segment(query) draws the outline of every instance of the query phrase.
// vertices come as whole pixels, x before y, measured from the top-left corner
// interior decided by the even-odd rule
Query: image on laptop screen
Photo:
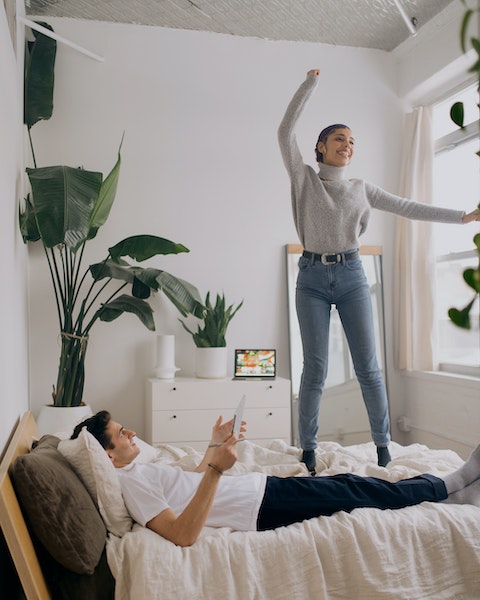
[[[235,349],[234,379],[252,379],[257,378],[274,379],[276,375],[276,351],[272,349]]]

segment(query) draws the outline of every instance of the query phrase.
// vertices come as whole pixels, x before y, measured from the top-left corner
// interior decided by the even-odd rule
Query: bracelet
[[[215,465],[209,462],[207,466],[209,467],[218,473],[218,474],[223,475],[223,471],[222,471]]]

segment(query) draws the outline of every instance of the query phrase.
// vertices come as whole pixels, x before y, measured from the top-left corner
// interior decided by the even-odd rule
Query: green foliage
[[[197,326],[197,332],[190,330],[185,323],[179,319],[186,331],[191,334],[197,347],[226,347],[226,331],[231,320],[243,304],[243,300],[234,310],[233,305],[227,307],[224,295],[217,294],[215,305],[212,305],[210,301],[210,291],[206,296],[205,305],[203,309],[203,314],[199,317],[203,322]]]
[[[25,55],[25,77],[24,100],[24,122],[29,129],[41,119],[47,120],[51,117],[53,110],[54,68],[56,53],[56,41],[32,29],[35,40],[27,43]],[[52,31],[52,27],[45,23],[38,23],[44,27]]]
[[[465,270],[463,274],[463,278],[466,283],[474,292],[472,300],[462,309],[450,308],[448,312],[449,317],[452,322],[459,327],[466,329],[470,329],[472,325],[471,320],[471,312],[476,300],[480,294],[480,234],[476,234],[473,239],[474,244],[478,255],[478,266],[474,269],[470,268]],[[461,0],[466,8],[461,24],[460,35],[460,41],[462,49],[465,54],[468,50],[468,41],[477,54],[476,60],[469,70],[477,74],[478,90],[480,93],[480,39],[472,37],[468,40],[468,28],[474,15],[480,16],[480,1],[476,0],[474,9],[469,7],[467,0]],[[451,107],[450,114],[453,122],[458,126],[464,128],[464,107],[462,102],[457,102]],[[476,152],[480,157],[480,152]]]
[[[26,168],[32,191],[25,200],[24,210],[19,210],[19,226],[25,243],[41,242],[48,265],[56,304],[61,340],[61,353],[56,385],[52,394],[55,406],[76,406],[82,403],[85,375],[85,358],[90,330],[97,321],[111,322],[124,313],[134,314],[150,331],[155,330],[152,308],[147,301],[154,292],[163,291],[184,317],[190,314],[201,317],[204,308],[198,290],[192,285],[160,269],[142,267],[137,264],[158,255],[177,254],[190,251],[183,245],[154,235],[137,235],[126,238],[110,248],[102,262],[84,267],[83,258],[86,243],[97,235],[98,230],[107,220],[115,198],[120,171],[121,159],[119,148],[117,161],[105,180],[102,173],[64,166]],[[35,157],[29,129],[39,120],[50,118],[53,94],[55,53],[53,49],[54,41],[40,33],[27,52],[25,75],[25,123],[28,128],[34,161]],[[134,259],[135,264],[128,263],[123,257]]]

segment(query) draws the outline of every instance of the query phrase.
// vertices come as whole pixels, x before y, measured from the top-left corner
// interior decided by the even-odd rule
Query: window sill
[[[453,375],[468,376],[466,377],[480,378],[480,365],[471,365],[451,363],[446,362],[439,364],[439,372]]]
[[[460,386],[480,390],[480,377],[470,376],[462,374],[440,371],[405,371],[406,378],[417,379],[427,381],[437,381],[442,380],[442,383],[456,387]]]

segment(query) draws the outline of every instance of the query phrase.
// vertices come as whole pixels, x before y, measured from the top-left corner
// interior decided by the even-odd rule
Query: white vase
[[[44,405],[41,409],[36,421],[40,435],[51,434],[63,438],[69,438],[73,430],[76,425],[93,414],[90,405],[83,405],[72,407],[59,407],[51,405]]]
[[[200,348],[196,347],[196,378],[217,379],[226,378],[227,374],[227,360],[228,352],[226,347]]]
[[[154,372],[156,378],[163,379],[174,379],[176,371],[181,370],[175,366],[175,339],[174,335],[158,335],[156,339],[156,364]]]

